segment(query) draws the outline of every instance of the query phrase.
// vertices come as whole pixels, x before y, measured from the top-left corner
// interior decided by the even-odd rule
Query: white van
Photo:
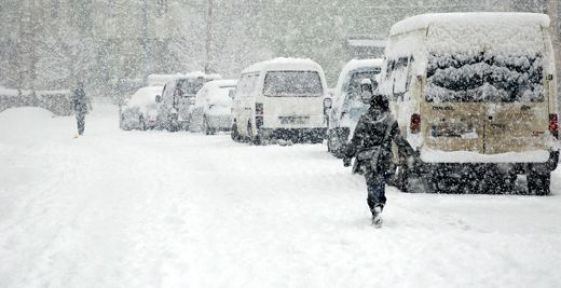
[[[186,130],[189,126],[191,107],[195,102],[195,97],[197,93],[203,86],[205,82],[221,79],[220,75],[216,74],[205,74],[202,72],[193,72],[186,74],[176,74],[173,79],[168,81],[164,87],[159,108],[158,117],[159,121],[163,127],[169,131]]]
[[[325,137],[326,125],[323,102],[328,92],[324,73],[320,65],[310,59],[277,58],[272,60],[259,63],[253,65],[243,71],[239,80],[234,98],[232,136],[233,140],[249,139],[254,142],[271,139],[283,139],[295,142],[310,141],[314,143],[321,143]]]
[[[397,182],[401,189],[414,191],[413,184],[422,184],[421,188],[442,192],[479,193],[510,192],[514,190],[514,183],[526,179],[529,192],[541,195],[549,194],[550,172],[556,168],[559,156],[557,145],[559,131],[554,59],[549,29],[549,19],[547,15],[526,13],[451,13],[421,15],[403,20],[392,27],[383,66],[379,91],[389,97],[392,111],[399,123],[402,132],[418,155],[405,155],[394,146],[394,162],[398,165]]]
[[[368,105],[364,103],[360,98],[360,84],[362,80],[369,79],[373,86],[373,90],[376,90],[383,60],[384,59],[353,59],[344,66],[339,76],[336,88],[334,89],[333,96],[332,107],[329,111],[329,121],[327,135],[327,143],[328,151],[341,158],[341,149],[353,133],[359,119],[368,109]]]

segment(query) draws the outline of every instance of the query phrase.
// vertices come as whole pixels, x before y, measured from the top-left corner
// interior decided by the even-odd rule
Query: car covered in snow
[[[379,75],[381,71],[383,59],[353,59],[344,66],[339,76],[336,88],[334,89],[332,97],[332,107],[328,110],[329,120],[329,125],[327,135],[327,143],[328,151],[337,156],[341,156],[341,149],[352,134],[356,126],[361,115],[365,113],[368,109],[368,105],[361,101],[360,96],[360,83],[365,79],[370,79],[374,91],[377,88]]]
[[[219,131],[229,131],[232,123],[232,105],[234,93],[237,84],[237,80],[214,80],[206,83],[201,90],[197,93],[194,105],[191,114],[190,126],[189,127],[191,132],[202,132],[208,135],[212,135]]]
[[[166,83],[163,92],[158,117],[162,122],[162,126],[169,131],[187,130],[189,127],[191,116],[192,107],[195,103],[195,97],[198,91],[202,88],[205,83],[209,81],[221,79],[220,75],[216,74],[205,74],[202,72],[193,72],[186,74],[178,74]]]
[[[156,128],[158,125],[158,98],[161,97],[163,86],[149,86],[138,89],[128,100],[127,98],[121,108],[121,122],[121,128],[125,130],[138,129],[143,130]]]
[[[258,63],[247,68],[243,71],[239,80],[234,99],[233,114],[232,139],[237,140],[248,139],[255,143],[276,139],[288,140],[294,142],[304,142],[321,143],[325,137],[327,127],[324,112],[324,100],[327,96],[328,90],[323,70],[320,65],[310,59],[284,58],[278,58]]]
[[[547,15],[527,13],[450,13],[421,15],[403,20],[392,27],[386,50],[379,91],[390,99],[392,112],[400,125],[402,134],[416,151],[417,155],[408,155],[394,147],[394,163],[398,165],[396,182],[402,190],[468,193],[488,193],[513,191],[514,182],[526,181],[529,193],[545,195],[550,193],[550,173],[557,167],[559,155],[557,145],[559,136],[556,77],[553,51],[549,33],[550,21]]]

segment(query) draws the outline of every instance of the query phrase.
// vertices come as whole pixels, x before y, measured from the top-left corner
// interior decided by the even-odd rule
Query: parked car
[[[163,127],[169,131],[187,130],[189,127],[190,114],[191,110],[191,106],[195,104],[195,97],[197,93],[203,86],[206,82],[221,79],[220,75],[216,74],[212,74],[208,75],[201,72],[194,72],[187,74],[177,74],[175,78],[167,82],[164,88],[158,117],[162,123]]]
[[[237,140],[248,139],[255,143],[260,143],[264,140],[277,139],[291,140],[293,142],[311,141],[313,143],[321,143],[325,137],[326,123],[323,104],[328,92],[323,70],[320,65],[310,59],[277,58],[271,60],[255,64],[244,70],[238,83],[234,100],[233,113],[232,139]]]
[[[156,128],[158,124],[157,118],[158,114],[158,105],[157,100],[161,95],[163,87],[159,86],[149,86],[138,89],[128,100],[127,98],[121,108],[121,128],[125,130],[138,129],[143,130]]]
[[[197,93],[194,106],[191,113],[190,128],[191,132],[202,132],[208,135],[212,135],[219,131],[229,131],[232,123],[232,107],[234,92],[237,84],[237,80],[214,80],[206,83],[201,90]]]
[[[328,150],[336,156],[341,158],[342,154],[341,149],[352,134],[356,126],[361,115],[367,111],[368,105],[362,102],[360,98],[360,84],[363,79],[370,79],[374,90],[378,85],[378,80],[382,65],[383,59],[360,59],[362,60],[353,59],[345,65],[340,74],[336,87],[333,92],[333,96],[332,107],[329,111],[329,125],[327,135],[327,144]]]
[[[399,123],[403,135],[419,155],[408,155],[394,147],[394,163],[398,165],[397,182],[401,189],[409,192],[426,191],[470,193],[514,190],[514,183],[527,179],[528,192],[540,195],[550,194],[550,174],[557,167],[559,156],[557,145],[559,134],[554,57],[550,34],[549,17],[542,14],[520,13],[451,13],[421,15],[403,20],[392,27],[386,50],[379,91],[390,98],[392,112]]]

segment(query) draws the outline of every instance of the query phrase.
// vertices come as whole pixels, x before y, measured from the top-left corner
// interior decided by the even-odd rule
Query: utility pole
[[[142,42],[144,55],[143,56],[144,71],[143,80],[147,80],[148,75],[150,72],[150,65],[149,61],[151,61],[151,55],[149,47],[149,42],[148,21],[148,0],[143,0],[142,13],[143,11],[142,26]]]
[[[213,0],[208,0],[207,14],[206,23],[206,33],[205,54],[205,61],[204,70],[205,74],[209,74],[210,72],[210,62],[212,35],[212,26],[213,4]]]
[[[561,93],[558,92],[561,87],[561,83],[558,78],[561,77],[560,69],[561,67],[561,48],[559,20],[559,0],[548,0],[547,13],[549,16],[551,21],[550,26],[551,38],[552,40],[555,59],[555,64],[557,89],[558,103],[561,99],[559,97]]]

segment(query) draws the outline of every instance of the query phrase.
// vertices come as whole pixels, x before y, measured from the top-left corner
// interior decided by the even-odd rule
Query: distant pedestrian
[[[353,173],[357,173],[365,176],[368,193],[367,202],[372,214],[372,224],[379,228],[382,224],[382,219],[381,214],[386,203],[385,190],[385,183],[392,157],[391,146],[392,141],[401,148],[410,148],[407,142],[401,136],[397,121],[394,119],[389,110],[389,102],[383,95],[373,95],[371,83],[365,81],[361,83],[361,98],[365,103],[370,104],[369,110],[360,119],[357,125],[352,138],[349,143],[345,146],[344,153],[344,162],[345,166],[350,166],[354,156],[356,159],[353,168]]]
[[[78,84],[72,95],[72,107],[74,111],[77,122],[78,134],[74,137],[76,138],[83,135],[85,127],[85,117],[87,113],[92,109],[90,99],[86,95],[84,91],[83,83],[78,81]]]

